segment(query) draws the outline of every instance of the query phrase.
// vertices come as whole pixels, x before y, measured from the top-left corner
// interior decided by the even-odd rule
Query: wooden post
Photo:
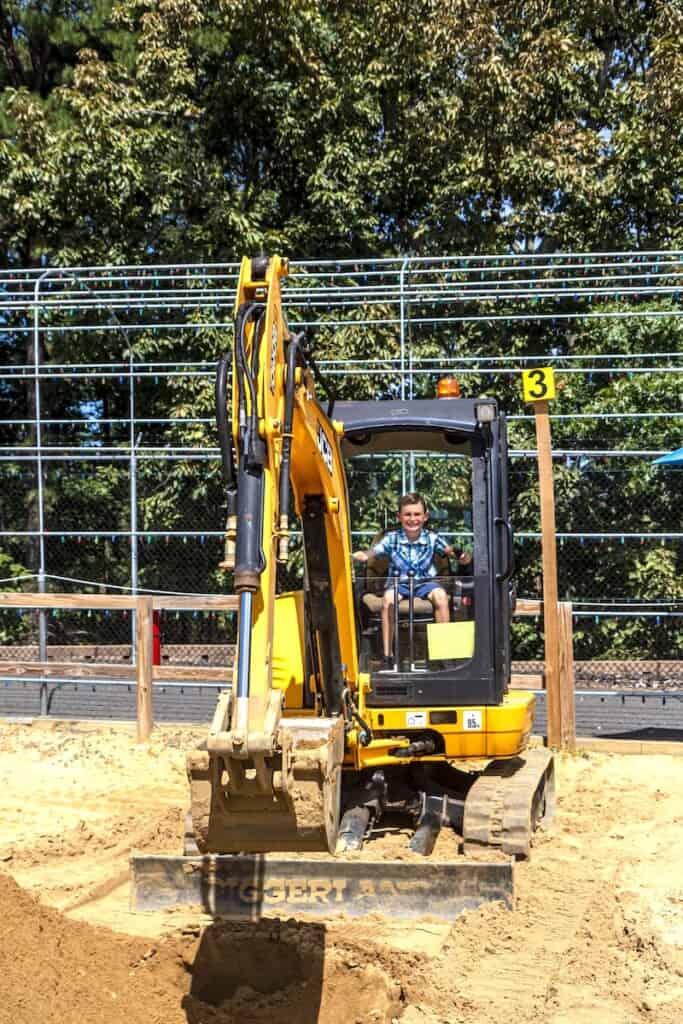
[[[137,738],[140,743],[148,740],[153,728],[153,668],[152,647],[153,601],[151,597],[144,597],[136,599],[136,633],[137,655],[136,670],[137,688]]]
[[[559,602],[559,633],[560,717],[561,749],[573,751],[576,749],[576,726],[575,703],[573,646],[573,629],[572,606],[571,602]]]
[[[548,399],[533,402],[535,415],[538,459],[542,542],[543,582],[543,612],[546,668],[547,738],[549,747],[560,747],[562,738],[561,733],[558,594],[554,492],[549,410]]]

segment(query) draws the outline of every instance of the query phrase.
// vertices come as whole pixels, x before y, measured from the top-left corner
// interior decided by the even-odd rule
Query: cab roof
[[[484,437],[475,407],[483,403],[494,407],[496,418],[499,413],[494,399],[443,399],[337,402],[334,408],[334,418],[343,422],[344,430],[341,446],[344,457],[391,451],[404,451],[415,450],[458,453],[470,453],[472,441]]]

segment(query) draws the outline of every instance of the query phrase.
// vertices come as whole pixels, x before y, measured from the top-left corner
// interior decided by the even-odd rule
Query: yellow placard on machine
[[[522,372],[523,398],[525,402],[531,402],[554,399],[556,395],[553,367],[539,367]]]
[[[475,621],[465,621],[464,622],[428,623],[427,628],[427,636],[428,656],[430,660],[470,659],[474,654],[475,644]]]

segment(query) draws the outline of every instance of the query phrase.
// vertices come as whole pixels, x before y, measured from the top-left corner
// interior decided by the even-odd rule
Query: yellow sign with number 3
[[[556,395],[554,376],[554,370],[550,367],[542,367],[522,372],[523,396],[525,402],[533,402],[554,399]]]

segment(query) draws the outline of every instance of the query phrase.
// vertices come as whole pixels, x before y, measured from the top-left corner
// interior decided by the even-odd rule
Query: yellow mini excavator
[[[441,828],[451,826],[462,839],[464,852],[487,846],[514,857],[527,857],[533,829],[553,808],[553,760],[545,749],[527,750],[535,702],[533,693],[509,690],[513,547],[508,511],[506,422],[493,399],[446,398],[322,403],[303,335],[291,334],[282,311],[280,281],[288,272],[285,259],[244,258],[238,286],[233,353],[219,361],[216,384],[217,418],[227,499],[226,566],[233,570],[238,605],[237,638],[232,686],[221,693],[205,744],[187,757],[191,800],[183,875],[201,872],[199,887],[215,908],[217,892],[239,891],[249,905],[281,904],[280,894],[298,892],[309,908],[354,891],[343,866],[362,860],[345,852],[361,850],[382,822],[399,821],[411,825],[413,853],[430,855]],[[391,452],[459,455],[470,465],[472,560],[467,567],[441,567],[439,580],[448,593],[450,622],[434,622],[417,578],[394,578],[353,571],[346,461]],[[301,589],[278,593],[278,566],[288,562],[292,507],[300,525],[304,564]],[[166,899],[160,897],[138,864],[138,905],[161,906],[178,899],[178,878],[165,866]],[[382,657],[378,604],[387,587],[395,589],[391,666]],[[431,862],[408,854],[399,873],[406,891]],[[475,858],[467,905],[475,905],[487,885]],[[275,880],[267,874],[268,855],[280,854]],[[307,881],[287,890],[287,877],[295,871]]]

